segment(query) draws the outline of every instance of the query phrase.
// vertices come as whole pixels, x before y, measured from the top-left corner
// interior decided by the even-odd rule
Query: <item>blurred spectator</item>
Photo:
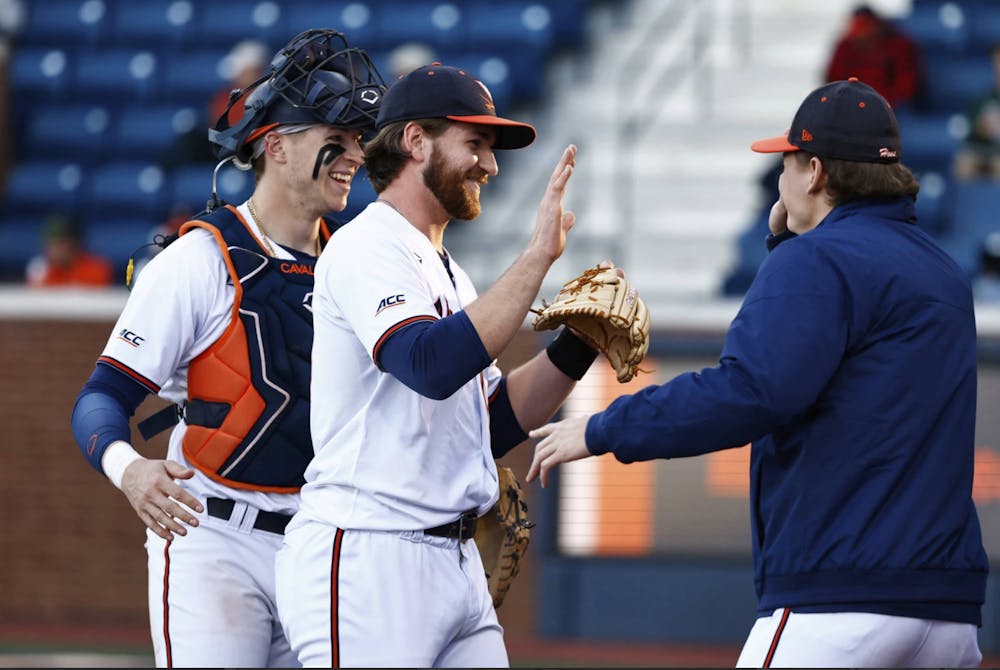
[[[914,103],[922,81],[922,58],[917,44],[884,17],[878,14],[867,4],[858,4],[852,11],[843,34],[839,37],[824,74],[824,82],[843,80],[854,77],[876,89],[896,110]],[[771,208],[779,196],[777,184],[783,169],[781,155],[767,163],[758,179],[761,195],[751,223],[741,236],[743,258],[724,281],[723,293],[727,295],[743,295],[755,276],[757,267],[766,255],[764,241],[769,233],[768,222]]]
[[[270,52],[268,46],[259,40],[247,39],[236,43],[224,58],[221,65],[228,82],[216,91],[207,102],[205,117],[188,132],[177,140],[161,158],[160,163],[165,169],[171,169],[181,165],[198,162],[215,163],[216,160],[207,136],[207,128],[213,127],[225,111],[233,90],[247,87],[263,75],[269,63]],[[230,108],[227,115],[230,125],[237,123],[242,117],[244,110],[243,101],[239,101]]]
[[[262,76],[269,62],[270,50],[262,41],[251,39],[247,39],[236,44],[225,58],[222,67],[229,84],[219,89],[210,100],[208,108],[208,117],[209,125],[213,125],[225,111],[231,92],[235,89],[244,89]],[[243,116],[244,105],[236,104],[229,110],[228,117],[230,125],[237,123]]]
[[[977,302],[1000,302],[1000,232],[993,232],[986,237],[983,243],[980,254],[980,271],[973,283],[973,289],[974,297]]]
[[[112,264],[108,259],[89,253],[82,246],[79,225],[75,219],[65,213],[54,213],[46,220],[43,230],[43,253],[31,259],[26,270],[26,281],[29,286],[40,287],[88,286],[92,287],[109,286],[113,280]]]
[[[991,53],[995,81],[993,87],[979,98],[968,115],[969,129],[965,144],[956,154],[954,169],[955,176],[960,179],[971,179],[984,176],[1000,178],[1000,44],[996,44]]]
[[[406,42],[396,47],[390,52],[389,59],[390,76],[388,83],[424,65],[430,64],[435,61],[435,56],[433,51],[429,46],[419,42]]]
[[[839,39],[826,69],[826,81],[843,80],[853,76],[877,90],[896,110],[914,101],[920,89],[922,78],[922,59],[918,45],[889,21],[877,13],[866,3],[855,7],[851,14],[846,29]]]

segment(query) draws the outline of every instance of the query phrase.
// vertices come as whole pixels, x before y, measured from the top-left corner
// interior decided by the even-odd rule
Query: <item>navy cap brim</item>
[[[495,128],[496,140],[491,148],[501,150],[507,150],[523,148],[531,144],[536,139],[536,130],[532,125],[492,115],[448,115],[446,119],[474,124],[491,126]]]

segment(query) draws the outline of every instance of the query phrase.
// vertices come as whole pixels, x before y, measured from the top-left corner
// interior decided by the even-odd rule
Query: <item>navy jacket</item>
[[[782,606],[801,611],[865,611],[979,624],[988,566],[972,496],[976,394],[976,331],[971,288],[964,271],[916,225],[912,198],[852,202],[835,208],[816,229],[784,241],[766,258],[729,330],[719,364],[619,399],[587,422],[587,447],[594,453],[613,452],[620,462],[689,456],[752,443],[750,499],[756,586],[761,614]]]

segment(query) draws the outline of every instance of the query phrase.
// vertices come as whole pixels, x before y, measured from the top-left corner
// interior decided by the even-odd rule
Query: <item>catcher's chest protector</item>
[[[217,240],[235,289],[232,322],[220,338],[189,365],[188,398],[183,410],[187,426],[183,441],[184,455],[201,471],[214,480],[236,488],[286,492],[298,490],[304,482],[303,473],[314,452],[309,433],[309,409],[310,363],[313,329],[311,305],[315,259],[304,262],[272,258],[264,251],[234,208],[227,207],[182,227],[182,234],[196,227],[207,229]]]

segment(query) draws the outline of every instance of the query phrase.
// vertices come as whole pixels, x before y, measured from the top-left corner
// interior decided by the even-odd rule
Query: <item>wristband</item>
[[[591,346],[571,332],[568,328],[564,327],[557,337],[547,346],[546,353],[555,367],[572,379],[579,381],[584,376],[591,365],[597,357],[599,352],[594,350]]]
[[[121,489],[122,481],[125,470],[132,462],[143,458],[130,444],[124,441],[118,440],[109,444],[102,457],[102,467],[106,475],[117,488]]]

